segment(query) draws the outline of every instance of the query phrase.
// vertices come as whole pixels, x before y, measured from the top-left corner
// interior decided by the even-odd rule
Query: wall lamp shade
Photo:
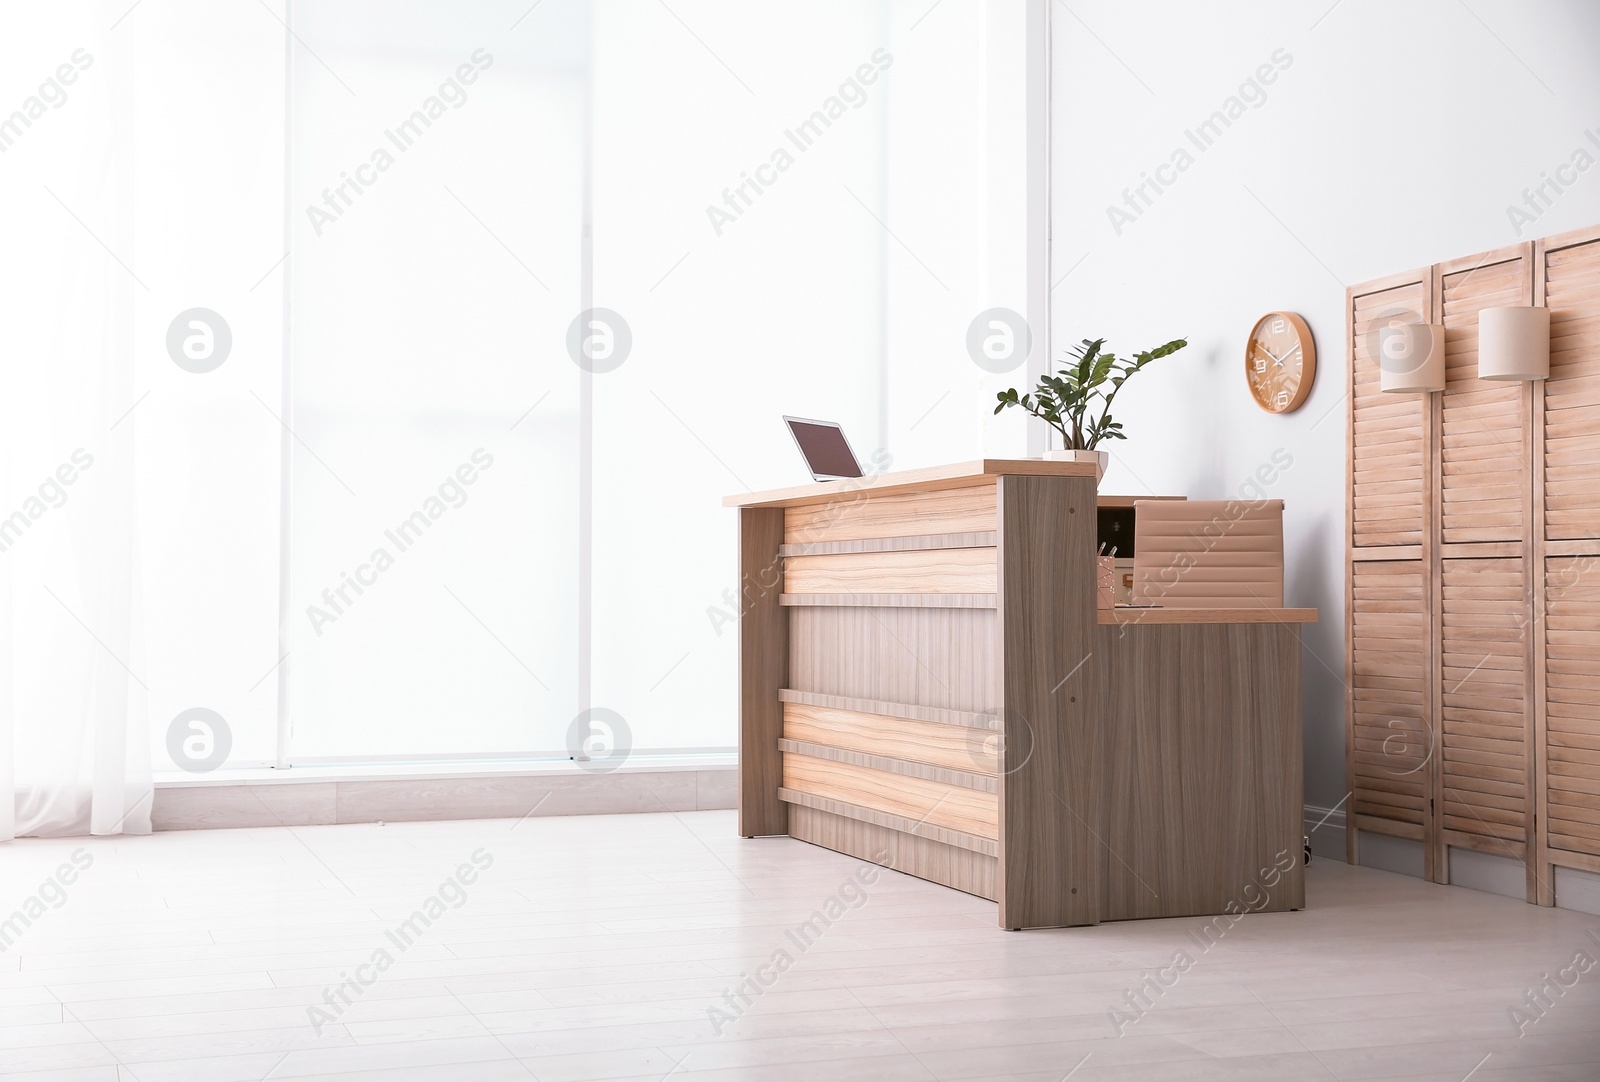
[[[1550,332],[1550,310],[1538,307],[1511,306],[1486,308],[1479,312],[1478,373],[1479,379],[1502,381],[1547,379],[1549,374]]]
[[[1407,393],[1442,391],[1445,387],[1444,326],[1437,324],[1401,323],[1382,328],[1379,334],[1380,385],[1382,392]]]

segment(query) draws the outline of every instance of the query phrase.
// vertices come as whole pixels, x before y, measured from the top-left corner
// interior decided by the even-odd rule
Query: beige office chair
[[[1284,567],[1281,500],[1188,501],[1135,501],[1134,604],[1181,608],[1225,608],[1282,607]]]

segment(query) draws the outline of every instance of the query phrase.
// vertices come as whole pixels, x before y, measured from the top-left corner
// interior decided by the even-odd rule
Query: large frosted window
[[[323,61],[295,60],[292,187],[295,446],[291,593],[296,613],[290,705],[296,757],[560,753],[573,715],[589,705],[619,712],[637,750],[723,749],[735,744],[734,520],[721,495],[806,478],[779,418],[786,413],[842,420],[865,461],[903,466],[981,455],[995,376],[972,362],[967,325],[990,306],[1024,307],[1022,5],[851,3],[583,5],[546,0],[509,32],[501,18],[419,5],[302,5],[295,28]],[[480,447],[493,461],[411,541],[397,532]],[[412,117],[458,70],[465,79],[436,116]]]
[[[147,711],[150,757],[158,771],[177,771],[169,726],[195,707],[225,722],[227,765],[567,755],[572,720],[591,706],[620,714],[636,751],[727,749],[736,744],[736,520],[723,495],[807,479],[781,415],[840,420],[868,468],[921,466],[994,452],[993,391],[1023,378],[976,365],[968,347],[973,318],[992,307],[1026,310],[1024,2],[895,0],[444,2],[437,0],[269,0],[241,5],[165,0],[161,3],[20,8],[0,53],[22,92],[66,65],[74,72],[33,115],[0,132],[0,186],[13,210],[7,423],[9,514],[80,450],[93,463],[0,546],[16,626],[37,629],[14,643],[15,711],[29,720],[17,770],[46,761],[51,720],[124,709],[83,692],[89,674],[110,670],[134,712]],[[225,344],[209,369],[193,336]]]
[[[624,316],[632,333],[632,354],[620,369],[594,377],[594,700],[626,716],[639,747],[723,747],[736,742],[735,513],[719,506],[724,493],[803,482],[809,477],[779,418],[785,414],[841,420],[863,463],[908,467],[982,456],[998,376],[973,363],[965,338],[977,313],[997,305],[1025,311],[1025,165],[1022,4],[802,3],[750,5],[713,1],[650,7],[598,6],[595,27],[595,302]]]
[[[565,331],[580,302],[589,47],[586,5],[548,0],[513,32],[496,6],[385,2],[295,5],[295,30],[319,59],[297,54],[293,72],[291,220],[294,427],[290,685],[295,759],[526,754],[559,750],[578,704],[579,370],[564,354]]]

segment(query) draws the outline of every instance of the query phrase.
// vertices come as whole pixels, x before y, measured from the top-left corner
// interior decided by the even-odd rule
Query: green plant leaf
[[[1068,357],[1054,375],[1042,375],[1033,393],[1019,396],[1015,388],[997,394],[996,415],[1008,406],[1018,406],[1049,425],[1062,435],[1064,445],[1071,449],[1091,450],[1103,439],[1126,439],[1121,423],[1114,421],[1110,412],[1113,401],[1132,374],[1159,359],[1186,347],[1188,340],[1179,338],[1125,358],[1104,350],[1105,339],[1085,339],[1068,351]],[[1099,417],[1090,415],[1093,408],[1099,408]]]

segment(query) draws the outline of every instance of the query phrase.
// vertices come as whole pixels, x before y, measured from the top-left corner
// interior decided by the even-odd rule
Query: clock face
[[[1315,373],[1315,346],[1308,326],[1300,316],[1286,312],[1274,312],[1262,317],[1253,328],[1246,347],[1245,366],[1247,381],[1254,400],[1265,411],[1277,414],[1292,412],[1302,405],[1310,393]]]

